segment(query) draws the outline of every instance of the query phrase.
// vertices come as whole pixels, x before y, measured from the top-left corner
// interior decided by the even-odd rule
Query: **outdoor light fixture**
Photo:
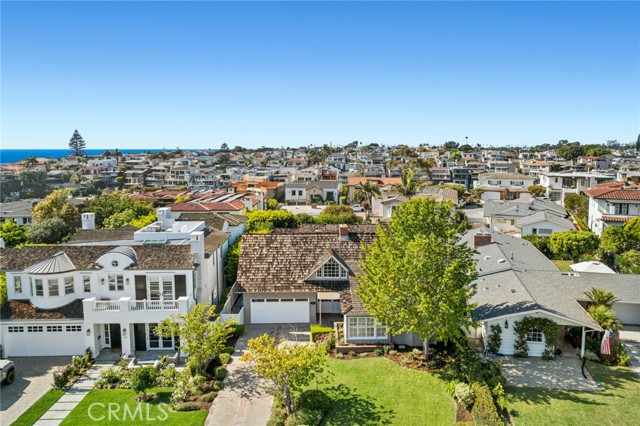
[[[86,335],[89,336],[91,335],[91,330],[89,327],[86,331]]]
[[[127,330],[128,329],[124,328],[122,330],[123,337],[126,337],[127,335]]]
[[[505,320],[504,327],[506,329],[507,329],[509,324],[508,325],[508,320]]]

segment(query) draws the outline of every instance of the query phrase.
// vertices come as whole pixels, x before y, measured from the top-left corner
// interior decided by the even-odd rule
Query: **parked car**
[[[364,206],[363,208],[360,204],[354,204],[352,207],[352,211],[355,212],[365,212]]]
[[[0,362],[0,381],[4,384],[10,384],[14,382],[15,378],[15,369],[13,361],[8,360],[3,358]]]

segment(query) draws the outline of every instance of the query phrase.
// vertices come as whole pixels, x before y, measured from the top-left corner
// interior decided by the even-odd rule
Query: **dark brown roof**
[[[93,270],[95,262],[104,254],[119,247],[114,245],[96,246],[26,246],[18,248],[12,248],[0,249],[0,271],[21,271],[59,252],[64,252],[72,262],[78,270]],[[160,269],[166,270],[173,269],[191,269],[195,258],[191,251],[190,245],[138,245],[132,247],[136,254],[137,264],[127,268],[133,270]]]
[[[103,241],[134,240],[134,232],[140,229],[130,225],[126,225],[122,227],[114,229],[104,229],[80,230],[72,236],[68,243],[76,243],[91,242]]]
[[[244,235],[242,240],[237,281],[243,291],[249,292],[334,291],[338,292],[349,291],[350,283],[357,280],[355,275],[362,251],[362,244],[369,244],[376,236],[376,226],[362,225],[349,226],[348,240],[339,238],[337,225],[312,226],[264,235]],[[320,260],[328,257],[334,253],[339,261],[349,267],[349,278],[344,280],[327,281],[305,280],[317,267]]]
[[[205,254],[209,255],[227,241],[231,234],[223,232],[218,231],[214,231],[205,237]]]
[[[243,223],[248,219],[247,216],[234,214],[210,212],[181,212],[178,220],[199,221],[204,221],[206,226],[211,229],[216,229],[222,232],[224,225],[224,221],[228,222],[229,226],[237,226]]]
[[[6,302],[1,308],[0,315],[3,320],[32,319],[64,319],[68,318],[83,319],[83,308],[82,299],[77,299],[69,304],[54,310],[45,310],[37,308],[28,301],[18,300],[11,300]]]

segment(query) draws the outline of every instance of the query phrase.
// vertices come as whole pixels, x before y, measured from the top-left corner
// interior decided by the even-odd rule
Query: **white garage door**
[[[612,307],[618,318],[623,324],[627,324],[640,325],[640,304],[622,303],[615,303]]]
[[[30,325],[24,324],[7,324],[2,327],[5,356],[9,357],[28,356],[47,356],[80,355],[84,352],[85,347],[85,343],[82,331],[82,324],[74,324],[54,325],[34,324]]]
[[[481,199],[484,200],[500,200],[500,198],[501,192],[487,191],[481,195]]]
[[[268,299],[251,299],[251,323],[257,324],[272,323],[308,323],[310,315],[309,299],[300,299],[270,298]]]

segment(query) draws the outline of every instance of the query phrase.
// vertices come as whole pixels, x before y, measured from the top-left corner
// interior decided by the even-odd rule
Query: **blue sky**
[[[81,132],[90,148],[219,148],[222,142],[250,147],[343,144],[356,140],[381,143],[434,144],[467,138],[471,144],[521,145],[554,142],[562,138],[596,144],[613,138],[625,143],[636,139],[640,129],[640,4],[636,2],[416,2],[405,3],[217,2],[1,2],[2,148],[65,148],[75,128]]]

